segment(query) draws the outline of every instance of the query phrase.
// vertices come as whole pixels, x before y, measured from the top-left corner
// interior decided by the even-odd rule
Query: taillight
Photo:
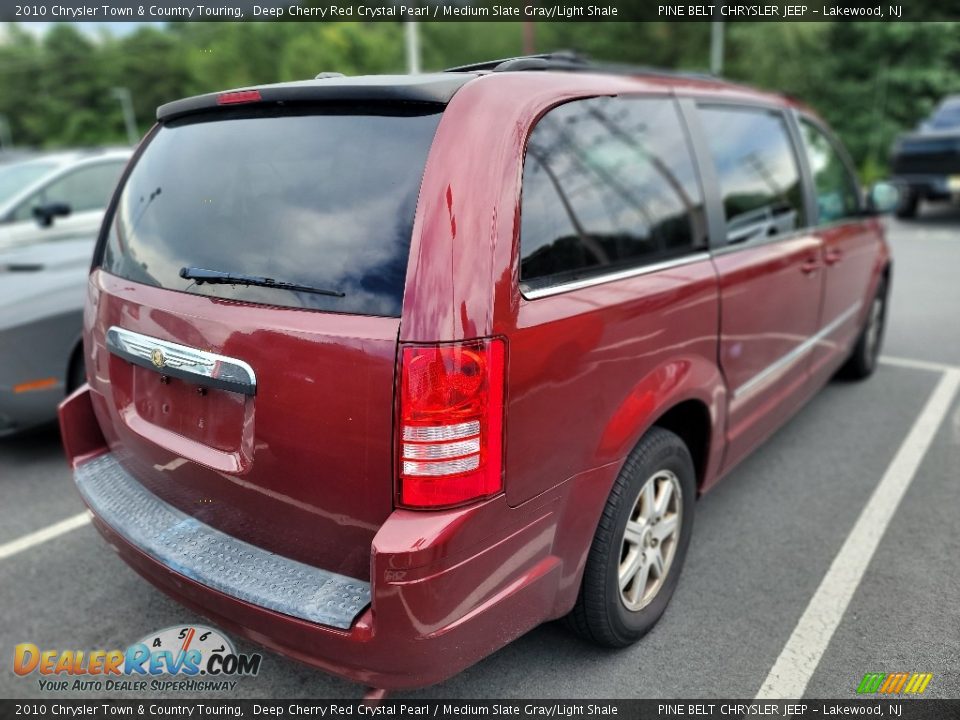
[[[439,507],[456,505],[498,493],[502,488],[502,445],[505,343],[500,339],[487,339],[447,345],[402,347],[399,428],[399,476],[400,504],[409,507]]]

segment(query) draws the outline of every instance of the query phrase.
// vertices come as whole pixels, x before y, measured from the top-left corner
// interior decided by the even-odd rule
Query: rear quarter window
[[[689,253],[707,244],[702,196],[683,125],[674,101],[669,98],[618,97],[585,99],[564,104],[547,113],[532,131],[527,147],[522,183],[520,280],[522,289],[528,292],[636,268]]]
[[[414,215],[425,162],[440,116],[439,106],[331,107],[303,109],[284,115],[254,110],[220,112],[167,123],[157,131],[126,181],[111,222],[102,260],[103,270],[134,281],[178,291],[256,303],[348,313],[385,316],[400,316]],[[201,284],[179,276],[185,266],[256,276],[343,293],[340,298],[276,288]]]

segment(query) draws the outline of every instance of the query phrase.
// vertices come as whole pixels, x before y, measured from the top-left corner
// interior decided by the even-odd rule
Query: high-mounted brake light
[[[217,100],[218,105],[239,104],[245,103],[258,102],[262,100],[261,93],[257,90],[246,90],[242,91],[229,92],[218,95]]]
[[[502,490],[502,446],[505,344],[502,339],[487,339],[448,345],[403,347],[401,360],[398,459],[400,504],[419,508],[452,506],[496,494]]]

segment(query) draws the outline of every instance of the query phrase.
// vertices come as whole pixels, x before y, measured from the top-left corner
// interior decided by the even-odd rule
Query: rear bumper
[[[315,623],[347,630],[369,602],[369,584],[276,555],[230,536],[184,513],[153,495],[125,470],[110,452],[76,466],[74,478],[83,500],[101,522],[139,551],[174,571],[212,589],[265,608]]]
[[[356,586],[361,592],[339,596],[338,602],[361,603],[346,610],[351,617],[339,627],[307,619],[303,600],[294,593],[286,598],[293,604],[279,605],[260,591],[243,592],[222,577],[223,569],[213,566],[197,571],[194,561],[183,562],[175,541],[170,556],[155,547],[157,535],[146,517],[128,524],[120,514],[106,510],[99,496],[117,495],[117,482],[151,508],[146,515],[163,514],[151,503],[160,502],[128,474],[120,481],[104,482],[102,473],[122,468],[103,446],[94,452],[96,432],[77,432],[76,421],[87,417],[89,396],[80,390],[60,407],[65,441],[81,494],[93,513],[95,526],[127,563],[159,589],[233,633],[325,671],[371,686],[392,689],[419,687],[439,682],[466,668],[542,622],[565,613],[573,603],[592,527],[582,499],[569,491],[582,485],[576,479],[520,508],[510,508],[502,496],[469,508],[427,513],[396,510],[381,527],[371,549],[371,585],[306,566],[298,569],[315,579]],[[231,541],[221,533],[188,517],[184,522],[202,543]],[[560,543],[556,531],[561,522],[580,531],[566,531]],[[584,476],[582,488],[596,487],[597,476]],[[280,565],[291,561],[272,555]]]

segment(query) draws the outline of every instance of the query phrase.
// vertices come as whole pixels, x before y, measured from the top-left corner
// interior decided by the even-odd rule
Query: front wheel
[[[872,375],[876,367],[880,353],[886,321],[887,303],[887,285],[886,280],[881,280],[868,312],[865,324],[850,356],[840,371],[840,376],[856,380],[864,379]]]
[[[646,434],[630,454],[614,485],[605,507],[589,553],[577,602],[568,619],[568,625],[585,638],[601,646],[622,647],[635,643],[654,626],[664,611],[676,587],[692,532],[696,479],[692,458],[684,442],[672,432],[655,427]]]

